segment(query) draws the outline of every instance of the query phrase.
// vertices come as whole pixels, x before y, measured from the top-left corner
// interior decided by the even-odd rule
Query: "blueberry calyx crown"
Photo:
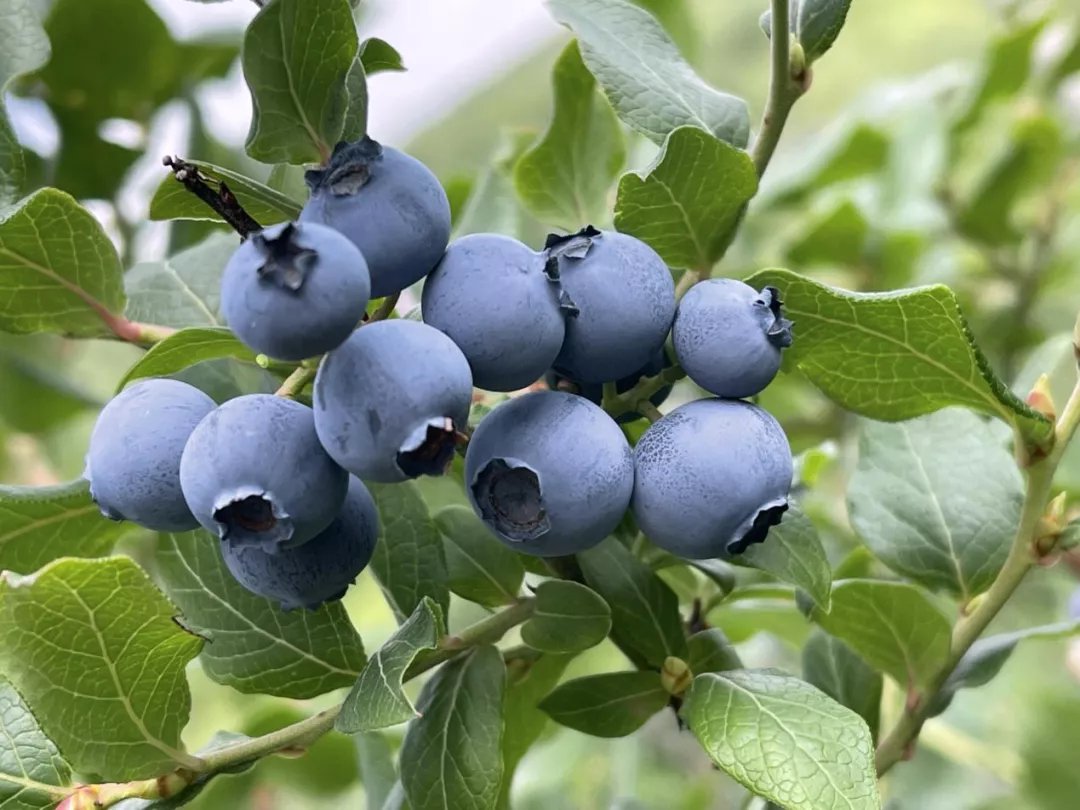
[[[576,233],[564,235],[551,233],[547,236],[543,252],[545,259],[544,272],[549,282],[558,285],[558,304],[568,317],[577,317],[581,311],[561,284],[561,273],[559,264],[560,258],[584,259],[591,248],[594,240],[602,235],[600,231],[591,225],[587,225]]]
[[[735,555],[743,553],[751,545],[764,542],[771,527],[780,524],[784,513],[788,510],[789,505],[785,499],[778,503],[774,503],[760,510],[755,516],[749,529],[739,538],[730,542],[727,547],[728,553]]]
[[[783,317],[783,309],[779,291],[776,287],[766,286],[761,291],[757,299],[753,302],[753,306],[768,310],[768,314],[764,319],[767,339],[778,348],[786,348],[791,346],[793,342],[792,327],[794,322]]]
[[[336,196],[350,196],[359,192],[369,181],[372,175],[372,164],[383,155],[383,146],[366,135],[356,142],[340,142],[335,146],[326,168],[305,171],[304,179],[311,192],[326,189]]]
[[[472,485],[472,492],[484,520],[502,535],[514,541],[523,542],[537,539],[550,531],[550,522],[546,510],[538,476],[530,467],[513,459],[494,458],[485,465],[476,476]]]
[[[423,475],[444,475],[452,461],[460,436],[453,420],[448,417],[438,417],[428,421],[418,428],[400,448],[395,460],[398,468],[404,475],[413,478]]]
[[[265,256],[265,261],[257,270],[259,279],[276,285],[291,292],[296,292],[301,289],[306,278],[313,268],[318,258],[318,254],[315,250],[301,246],[295,241],[300,229],[292,223],[288,223],[272,236],[263,231],[255,234],[251,237],[253,245]]]

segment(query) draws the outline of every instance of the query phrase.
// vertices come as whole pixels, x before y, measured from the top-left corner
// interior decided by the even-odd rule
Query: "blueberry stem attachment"
[[[307,385],[314,380],[317,370],[317,365],[313,366],[309,365],[302,365],[292,371],[290,375],[285,379],[275,393],[278,396],[286,398],[293,399],[300,394]]]
[[[989,589],[968,605],[969,611],[959,619],[953,629],[950,653],[940,670],[936,672],[925,690],[916,693],[909,685],[909,695],[903,712],[892,729],[882,737],[876,752],[876,765],[878,776],[884,775],[899,761],[909,758],[922,727],[936,703],[936,698],[966,654],[1011,597],[1026,575],[1044,557],[1055,550],[1042,546],[1044,518],[1051,500],[1053,478],[1062,457],[1080,422],[1080,383],[1078,381],[1056,424],[1053,444],[1047,454],[1031,463],[1024,471],[1026,478],[1025,495],[1020,518],[1007,559]]]
[[[651,406],[650,397],[663,388],[685,377],[687,373],[677,364],[665,369],[655,376],[642,378],[630,389],[620,394],[611,394],[606,384],[602,401],[602,408],[614,418],[628,412],[637,412],[650,415],[639,407],[644,400]]]
[[[395,293],[383,299],[380,305],[367,321],[369,323],[384,320],[390,317],[394,312],[397,304],[400,297],[400,293]]]
[[[637,403],[635,410],[642,415],[652,423],[659,421],[663,415],[659,410],[648,398],[644,398]]]

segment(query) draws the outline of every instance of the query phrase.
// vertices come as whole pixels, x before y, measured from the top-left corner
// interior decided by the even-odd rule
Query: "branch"
[[[764,174],[776,148],[790,111],[796,101],[809,89],[812,72],[804,65],[792,64],[789,0],[771,0],[771,73],[769,94],[761,123],[751,151],[751,155],[759,177]]]
[[[897,723],[879,744],[876,755],[877,775],[884,775],[899,761],[908,757],[937,695],[969,649],[1000,611],[1038,560],[1037,543],[1041,538],[1042,520],[1049,502],[1054,474],[1068,444],[1080,423],[1080,382],[1074,389],[1057,423],[1053,447],[1047,456],[1027,467],[1027,486],[1019,524],[1007,559],[989,590],[979,598],[971,613],[961,618],[954,627],[949,657],[924,693],[909,701]]]
[[[172,169],[174,178],[220,216],[224,221],[245,239],[251,234],[262,229],[261,225],[249,215],[224,181],[216,181],[203,175],[196,165],[185,161],[178,157],[166,156],[162,159],[163,165]],[[212,188],[216,182],[217,189]]]

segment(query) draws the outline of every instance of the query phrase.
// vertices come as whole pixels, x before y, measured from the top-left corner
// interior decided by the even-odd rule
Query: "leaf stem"
[[[1000,611],[1037,561],[1035,543],[1039,538],[1041,521],[1050,499],[1054,474],[1061,459],[1080,422],[1080,383],[1077,383],[1056,425],[1054,444],[1048,455],[1026,468],[1027,485],[1019,523],[1006,561],[988,591],[979,597],[972,611],[959,619],[953,630],[950,654],[925,691],[907,705],[896,724],[880,742],[876,754],[877,775],[884,775],[898,762],[908,757],[937,695],[970,648]]]
[[[771,73],[769,94],[761,123],[751,151],[751,156],[759,177],[763,175],[774,153],[792,107],[799,97],[809,88],[811,73],[809,68],[799,68],[797,73],[791,61],[790,8],[789,0],[771,0]]]
[[[274,394],[278,396],[286,398],[293,399],[300,394],[303,390],[314,378],[317,372],[317,366],[311,366],[303,365],[293,370]]]

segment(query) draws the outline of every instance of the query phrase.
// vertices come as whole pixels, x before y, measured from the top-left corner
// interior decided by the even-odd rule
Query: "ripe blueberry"
[[[570,237],[548,237],[549,274],[558,279],[568,300],[577,310],[577,314],[567,318],[565,341],[553,365],[564,376],[586,384],[617,380],[633,373],[647,364],[662,347],[672,323],[676,307],[674,287],[670,271],[656,252],[637,238],[615,232],[599,232],[590,227]]]
[[[340,510],[348,484],[348,476],[326,453],[318,441],[311,409],[299,403],[273,395],[251,394],[229,400],[205,417],[190,435],[180,463],[180,481],[188,504],[199,523],[230,545],[258,548],[269,554],[305,543],[327,527]]]
[[[327,168],[307,171],[305,178],[312,194],[300,215],[301,222],[317,222],[337,229],[351,240],[364,255],[370,272],[372,297],[382,297],[399,292],[429,273],[440,259],[448,243],[450,231],[450,208],[445,192],[430,170],[414,158],[365,137],[356,143],[338,143]]]
[[[363,318],[370,291],[370,278],[364,257],[350,241],[333,229],[313,223],[281,223],[254,234],[238,248],[226,266],[222,279],[221,309],[227,323],[239,339],[255,351],[283,360],[300,360],[322,354],[343,342]]]
[[[651,426],[636,444],[633,513],[642,531],[661,548],[686,559],[709,559],[741,553],[748,545],[764,541],[770,526],[777,524],[786,508],[793,472],[792,454],[783,430],[771,415],[755,405],[738,400],[704,399],[682,405]]]
[[[563,314],[558,301],[558,288],[545,275],[545,257],[515,239],[495,234],[471,234],[456,240],[450,245],[441,261],[425,282],[422,299],[423,321],[447,334],[459,347],[469,361],[475,386],[491,391],[513,391],[529,385],[541,377],[560,351],[565,331]]]
[[[101,411],[91,435],[84,476],[89,481],[91,495],[105,516],[114,520],[130,520],[151,530],[177,532],[196,528],[198,523],[187,504],[181,489],[180,474],[181,455],[190,435],[200,421],[216,407],[214,401],[203,392],[185,383],[168,379],[147,379],[129,386],[109,402]]]
[[[584,398],[563,392],[541,391],[514,398],[498,406],[480,422],[470,441],[465,460],[465,478],[473,508],[493,533],[514,550],[540,556],[555,556],[576,553],[592,547],[613,531],[627,509],[633,486],[632,452],[622,431],[604,411]]]
[[[343,345],[326,355],[317,373],[314,390],[315,425],[319,438],[330,455],[348,471],[365,480],[393,483],[424,475],[441,475],[452,459],[458,434],[466,425],[472,397],[472,383],[468,361],[452,340],[435,328],[413,321],[401,319],[371,323],[356,331]]]
[[[791,322],[783,317],[778,290],[771,286],[758,292],[741,281],[730,279],[712,279],[694,285],[680,302],[672,329],[673,343],[677,359],[688,375],[697,385],[720,397],[741,398],[757,395],[772,381],[780,367],[782,348],[792,345]]]
[[[599,383],[582,383],[569,379],[554,369],[550,369],[545,376],[546,384],[553,390],[565,391],[583,396],[595,404],[600,405],[603,397],[603,385]],[[665,351],[661,348],[647,364],[637,371],[616,381],[616,391],[620,394],[630,390],[641,378],[654,376],[672,365]],[[658,406],[666,400],[672,389],[670,384],[656,391],[649,399],[653,405]],[[615,418],[620,424],[641,418],[641,414],[634,412],[626,412]]]
[[[350,477],[346,496],[340,512],[327,528],[299,547],[268,553],[257,547],[224,544],[222,549],[225,563],[236,580],[247,589],[258,595],[278,601],[285,611],[302,607],[314,610],[324,603],[340,600],[357,576],[370,562],[378,536],[379,524],[376,506],[368,490],[358,478]]]

